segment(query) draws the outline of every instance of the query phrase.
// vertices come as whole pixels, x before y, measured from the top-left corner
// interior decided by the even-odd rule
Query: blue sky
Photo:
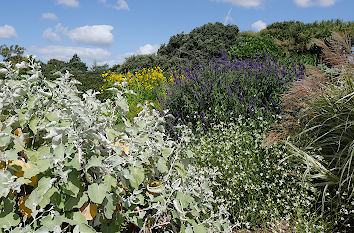
[[[345,21],[354,21],[354,0],[1,0],[0,29],[0,44],[17,44],[26,48],[26,53],[35,55],[39,59],[45,62],[51,58],[67,61],[76,53],[89,65],[95,61],[99,64],[107,63],[111,65],[123,62],[125,57],[135,54],[145,54],[154,53],[162,43],[168,43],[170,36],[183,32],[188,33],[194,28],[210,22],[220,22],[228,24],[236,24],[241,31],[250,30],[257,31],[274,22],[279,22],[291,20],[299,20],[305,23],[331,19],[341,19]]]

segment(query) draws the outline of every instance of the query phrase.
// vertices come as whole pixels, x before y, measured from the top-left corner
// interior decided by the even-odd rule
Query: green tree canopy
[[[80,73],[86,73],[88,69],[87,65],[83,62],[81,61],[80,57],[76,54],[73,55],[73,56],[67,64],[67,67],[69,71],[75,74]]]
[[[273,37],[278,45],[280,45],[283,50],[288,53],[307,54],[320,54],[320,50],[317,46],[312,46],[311,40],[314,38],[324,40],[330,37],[334,31],[338,32],[342,32],[348,35],[354,36],[354,22],[344,22],[341,20],[327,20],[325,21],[317,22],[305,24],[305,23],[298,21],[290,21],[278,22],[268,25],[265,29],[260,32],[260,35]]]
[[[0,46],[0,54],[3,58],[4,61],[10,61],[15,64],[20,62],[23,60],[23,56],[25,49],[24,47],[20,47],[19,45],[10,45],[8,48],[8,46],[4,44]]]
[[[158,66],[166,72],[178,69],[179,65],[182,65],[184,61],[181,59],[177,57],[169,57],[165,55],[149,54],[145,55],[135,55],[128,57],[122,65],[113,67],[117,70],[111,69],[117,72],[120,72],[125,73],[129,71],[129,72],[133,73],[145,68],[157,67]]]
[[[209,23],[204,25],[200,27],[193,29],[190,33],[186,34],[182,33],[175,35],[171,37],[168,44],[163,44],[158,50],[157,54],[167,56],[169,59],[173,57],[180,59],[191,61],[193,63],[197,63],[202,62],[214,57],[220,57],[220,50],[226,53],[230,47],[236,43],[239,30],[236,25],[224,25],[219,22],[213,23],[215,24]]]

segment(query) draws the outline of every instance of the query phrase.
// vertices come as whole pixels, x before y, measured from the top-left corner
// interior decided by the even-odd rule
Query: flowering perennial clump
[[[128,88],[135,89],[140,88],[144,90],[152,90],[159,87],[163,86],[167,82],[173,82],[175,77],[174,73],[177,72],[171,72],[168,77],[165,75],[163,70],[158,66],[153,68],[144,68],[138,72],[132,73],[128,72],[125,74],[121,73],[117,74],[117,73],[109,71],[102,74],[103,81],[106,83],[101,90],[102,93],[105,88],[112,86],[116,83],[122,84],[120,83],[127,82]],[[183,74],[182,76],[176,76],[183,79]]]

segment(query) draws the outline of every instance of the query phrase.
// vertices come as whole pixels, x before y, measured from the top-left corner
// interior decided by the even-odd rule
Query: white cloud
[[[129,8],[127,2],[124,0],[117,0],[117,5],[112,7],[116,9],[119,10],[129,10]]]
[[[117,0],[116,4],[115,5],[107,4],[107,0],[97,0],[102,3],[107,7],[113,8],[119,10],[129,10],[129,7],[127,2],[125,1],[127,0]]]
[[[248,8],[257,7],[261,6],[262,2],[262,0],[215,0],[213,1],[220,2],[230,3],[234,5],[243,7]]]
[[[15,28],[9,25],[3,25],[5,26],[0,26],[0,38],[5,39],[10,39],[14,37],[17,37],[17,34]]]
[[[267,24],[266,26],[266,23],[261,20],[259,20],[255,22],[251,25],[254,30],[258,32],[259,31],[266,28]]]
[[[42,16],[43,19],[57,20],[58,18],[55,14],[51,13],[43,13]]]
[[[98,25],[86,26],[75,28],[71,30],[63,26],[59,22],[56,26],[54,30],[51,28],[46,29],[43,33],[44,38],[50,41],[60,41],[61,34],[70,38],[74,42],[81,44],[96,46],[105,48],[110,47],[113,43],[114,38],[111,32],[113,30],[113,26],[107,25]]]
[[[79,6],[79,2],[76,0],[57,0],[57,3],[60,4],[71,7],[77,7]]]
[[[141,46],[134,52],[129,52],[122,54],[119,55],[112,59],[99,62],[97,63],[100,65],[107,64],[111,66],[115,65],[116,64],[123,64],[126,58],[127,58],[134,55],[143,55],[156,53],[160,45],[156,45],[146,44],[142,46]]]
[[[55,42],[60,42],[61,40],[61,38],[59,34],[58,33],[58,32],[52,30],[52,28],[49,28],[47,29],[43,32],[42,37],[48,40],[48,41]]]
[[[55,42],[59,42],[61,41],[61,37],[60,34],[63,33],[67,33],[68,29],[64,27],[63,27],[60,23],[55,26],[54,31],[51,27],[46,29],[42,34],[42,37],[48,40],[48,41]]]
[[[102,47],[108,47],[112,45],[113,41],[113,35],[110,30],[113,30],[113,26],[107,25],[94,25],[92,26],[86,26],[80,27],[64,32],[71,40],[75,42],[80,43]]]
[[[337,2],[340,0],[294,0],[294,2],[297,6],[302,7],[312,7],[316,6],[323,7],[328,7],[332,6]]]
[[[146,44],[140,47],[139,48],[136,52],[136,54],[139,54],[143,55],[156,53],[160,46],[161,45],[156,45]]]
[[[53,58],[66,61],[70,60],[74,54],[78,54],[79,57],[85,62],[91,62],[91,63],[96,60],[97,61],[102,61],[106,59],[110,56],[111,56],[111,53],[104,49],[98,48],[73,47],[57,46],[44,46],[46,47],[32,46],[34,47],[27,48],[27,50],[37,55],[41,59],[43,59],[43,61],[47,61]]]

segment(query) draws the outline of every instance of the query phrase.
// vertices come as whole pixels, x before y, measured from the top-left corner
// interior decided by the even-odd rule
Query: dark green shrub
[[[229,58],[232,59],[242,59],[251,58],[253,55],[258,54],[264,53],[268,54],[272,57],[279,58],[283,57],[285,55],[283,51],[275,44],[273,38],[269,37],[259,36],[244,36],[239,38],[234,46],[230,48],[229,53]]]
[[[146,55],[134,55],[129,57],[125,59],[124,63],[118,67],[118,66],[114,67],[114,71],[118,73],[126,73],[128,72],[133,73],[138,72],[143,69],[145,68],[146,69],[155,67],[159,67],[168,73],[170,71],[176,70],[180,66],[184,63],[184,60],[176,57],[170,57],[163,55],[150,54]]]
[[[298,21],[292,21],[276,22],[267,26],[266,29],[262,30],[260,33],[261,36],[269,36],[274,38],[276,43],[280,46],[282,50],[288,54],[288,56],[299,56],[303,55],[307,56],[309,54],[316,56],[318,58],[322,50],[317,46],[312,46],[311,40],[315,38],[323,40],[331,37],[333,31],[339,32],[343,32],[353,37],[354,33],[354,22],[345,22],[341,20],[327,20],[325,21],[310,23],[305,23]]]
[[[236,25],[224,25],[219,22],[213,23],[215,24],[209,23],[204,25],[200,27],[194,28],[191,32],[187,34],[181,33],[171,37],[168,44],[163,44],[160,48],[157,53],[159,55],[164,55],[171,59],[176,58],[185,60],[195,64],[206,62],[211,58],[216,57],[220,57],[220,50],[227,52],[226,51],[232,46],[236,43],[239,30]]]

